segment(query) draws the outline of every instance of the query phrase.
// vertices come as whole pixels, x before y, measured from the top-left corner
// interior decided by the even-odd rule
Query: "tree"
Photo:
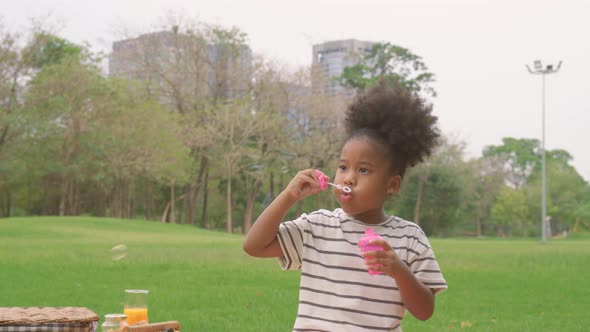
[[[378,83],[380,79],[396,80],[403,86],[411,91],[424,95],[429,95],[436,98],[436,91],[429,85],[435,81],[433,72],[431,73],[421,57],[413,53],[409,50],[403,47],[391,44],[387,43],[377,43],[373,45],[369,53],[362,55],[358,64],[344,68],[342,75],[337,78],[341,85],[353,88],[358,91],[362,91]]]
[[[505,175],[503,162],[497,158],[493,157],[482,157],[470,162],[472,179],[471,177],[468,182],[470,192],[469,196],[474,198],[469,202],[475,214],[473,217],[475,221],[475,236],[482,236],[484,233],[484,220],[489,220],[491,209],[499,192],[504,186]]]
[[[546,178],[547,182],[546,191],[547,214],[551,219],[551,231],[556,232],[574,228],[577,218],[576,212],[582,206],[590,202],[589,195],[590,187],[586,181],[578,174],[574,167],[570,165],[572,158],[568,152],[563,150],[551,150],[547,151],[546,162]],[[533,172],[528,183],[523,189],[527,194],[530,208],[529,218],[536,221],[541,219],[541,170],[537,168]]]
[[[18,37],[5,29],[0,20],[0,198],[1,216],[11,216],[12,197],[13,195],[11,188],[15,180],[14,173],[18,168],[13,159],[8,157],[14,154],[14,141],[19,134],[14,128],[18,123],[18,109],[19,105],[18,98],[19,91],[21,87],[20,82],[25,67],[20,58],[21,56],[17,44]]]
[[[418,167],[409,169],[405,177],[400,194],[394,200],[390,207],[399,215],[406,216],[418,217],[421,226],[427,234],[433,234],[442,235],[452,230],[465,215],[466,207],[469,201],[467,182],[469,178],[469,166],[464,160],[465,143],[459,141],[455,142],[448,139],[443,142],[425,163]]]
[[[180,17],[169,17],[164,30],[144,34],[132,40],[134,47],[118,54],[121,63],[127,64],[120,74],[143,81],[149,93],[159,100],[164,109],[179,114],[183,144],[189,148],[192,162],[190,175],[186,182],[176,184],[182,191],[187,223],[193,223],[197,198],[202,191],[203,201],[207,202],[208,189],[204,185],[210,169],[210,149],[214,142],[208,134],[207,124],[212,111],[229,101],[244,97],[249,91],[251,71],[249,64],[250,51],[246,44],[246,35],[237,28],[227,29],[217,25],[204,24],[195,20]],[[206,226],[207,204],[203,204],[201,224]]]
[[[55,175],[59,178],[60,193],[59,198],[59,216],[79,214],[80,203],[79,199],[81,174],[80,170],[84,162],[79,157],[82,149],[86,148],[88,142],[84,141],[85,134],[92,125],[92,119],[96,112],[92,103],[95,93],[101,93],[96,89],[101,79],[97,67],[92,63],[90,58],[80,56],[81,52],[56,52],[59,47],[72,44],[65,42],[56,42],[60,38],[50,37],[47,43],[56,43],[56,47],[45,48],[41,47],[37,56],[40,60],[32,62],[41,69],[29,83],[26,106],[31,115],[43,120],[35,128],[31,128],[29,136],[55,153],[59,158],[52,159],[53,163],[50,168],[57,170]],[[56,54],[51,56],[43,56],[43,50]],[[46,138],[45,143],[38,139],[42,137]],[[41,36],[42,41],[46,37]]]
[[[289,129],[284,131],[290,136],[285,149],[290,155],[290,160],[285,167],[285,174],[294,175],[296,171],[308,168],[318,168],[323,170],[328,176],[333,177],[336,170],[341,146],[344,136],[343,118],[347,103],[350,101],[350,97],[340,95],[305,94],[294,97],[295,101],[289,112]],[[300,215],[306,202],[310,209],[328,206],[330,204],[334,207],[334,201],[327,191],[315,196],[315,202],[312,206],[310,200],[297,202],[294,215]]]
[[[33,55],[43,44],[43,40],[37,36],[44,34],[44,27],[39,24],[31,26],[26,35],[7,30],[0,17],[0,198],[3,214],[7,216],[11,216],[12,197],[16,194],[13,188],[22,187],[19,183],[26,178],[22,162],[15,157],[24,149],[23,140],[23,133],[38,120],[23,111],[23,96],[26,84],[34,73],[35,69],[31,60]]]
[[[44,199],[49,207],[43,212],[63,215],[78,215],[85,209],[98,214],[127,218],[133,217],[136,179],[142,176],[167,183],[175,179],[183,179],[185,170],[183,159],[184,151],[178,140],[179,130],[172,115],[163,111],[140,86],[128,81],[108,80],[101,76],[97,59],[89,51],[54,36],[42,35],[50,46],[40,48],[34,57],[39,71],[28,84],[25,107],[28,114],[38,120],[25,135],[29,144],[27,151],[29,164],[38,167],[44,182],[57,183],[57,194],[49,184],[44,189],[45,193],[52,195]],[[54,200],[58,201],[56,209],[51,207]],[[87,204],[91,200],[98,204]]]
[[[16,139],[22,132],[24,119],[24,115],[19,112],[22,110],[22,101],[23,90],[25,85],[34,73],[34,69],[39,69],[48,62],[41,58],[47,53],[44,49],[50,37],[56,41],[61,39],[44,32],[42,27],[38,26],[31,27],[31,37],[24,47],[20,45],[23,41],[24,37],[20,34],[6,30],[0,19],[0,161],[2,158],[2,151],[11,141]],[[57,54],[53,56],[56,62],[59,58]],[[73,44],[68,44],[73,48]],[[64,41],[64,45],[68,43]]]
[[[2,155],[2,149],[6,147],[13,134],[10,130],[12,122],[16,121],[15,116],[17,104],[18,91],[24,65],[21,60],[20,50],[16,44],[18,37],[4,29],[0,21],[0,158]]]
[[[251,112],[252,108],[251,100],[247,97],[220,104],[210,111],[211,116],[207,125],[209,135],[213,138],[215,142],[214,147],[216,154],[220,159],[216,161],[221,164],[226,182],[226,208],[227,216],[226,229],[229,233],[233,232],[234,225],[233,214],[234,210],[232,190],[232,181],[235,175],[241,171],[240,166],[240,161],[249,156],[256,155],[259,150],[257,146],[252,144],[251,138],[261,135],[268,123],[265,121],[264,114],[260,114]]]
[[[522,191],[506,186],[504,186],[500,191],[492,210],[492,220],[495,224],[497,228],[497,234],[503,236],[507,234],[511,236],[515,227],[519,228],[523,228],[526,233],[526,229],[530,224],[530,220],[528,217],[528,208],[526,200],[526,196]]]
[[[522,191],[527,196],[528,212],[527,221],[521,225],[531,225],[531,221],[540,220],[541,202],[541,151],[539,141],[535,139],[526,139],[504,138],[500,146],[489,146],[485,148],[483,154],[485,158],[495,158],[502,163],[506,174],[506,184],[518,191]],[[587,202],[588,185],[570,164],[572,158],[568,151],[558,149],[546,151],[547,207],[548,213],[551,218],[554,230],[558,227],[572,227],[575,223],[576,217],[572,214],[580,206]]]
[[[72,58],[78,59],[82,61],[90,55],[82,46],[77,45],[55,35],[44,32],[38,32],[35,36],[35,43],[29,47],[29,64],[33,67],[39,69],[48,66],[58,64],[65,60]]]
[[[108,100],[104,100],[102,115],[95,120],[101,133],[96,137],[97,146],[100,150],[102,158],[106,162],[98,174],[104,175],[104,180],[98,183],[98,188],[104,188],[105,192],[110,194],[109,212],[111,216],[126,218],[133,217],[132,205],[138,195],[146,203],[144,208],[149,210],[153,208],[144,197],[154,190],[149,186],[151,182],[168,184],[172,182],[184,182],[187,177],[189,152],[179,139],[180,127],[176,114],[163,111],[160,105],[146,96],[143,89],[137,88],[137,82],[124,81],[115,78],[107,80]],[[144,179],[148,184],[148,193],[134,190],[139,179]],[[110,183],[110,186],[102,186],[104,182]]]
[[[590,230],[590,203],[586,202],[577,208],[574,212],[575,221],[573,226],[570,231],[576,232],[581,230],[582,226],[587,230]]]
[[[253,76],[251,85],[252,103],[252,109],[259,122],[264,120],[265,124],[258,133],[250,138],[250,153],[239,161],[241,170],[246,183],[247,192],[243,216],[243,230],[246,234],[251,226],[256,202],[262,189],[265,178],[271,177],[268,182],[272,182],[272,177],[281,158],[280,147],[285,145],[289,138],[284,134],[286,130],[285,125],[288,112],[290,108],[290,101],[296,91],[293,90],[283,77],[283,73],[277,65],[257,56],[253,65]]]
[[[534,169],[539,166],[540,160],[540,145],[538,139],[519,139],[507,137],[502,139],[502,145],[496,146],[489,146],[483,149],[483,157],[496,157],[501,159],[504,163],[506,170],[508,184],[517,189],[522,188],[527,182]]]

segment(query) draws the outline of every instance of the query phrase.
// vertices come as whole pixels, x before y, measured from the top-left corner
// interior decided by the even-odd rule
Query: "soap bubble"
[[[116,261],[120,260],[126,257],[127,253],[127,246],[124,244],[120,244],[115,246],[111,249],[112,257],[112,259]]]

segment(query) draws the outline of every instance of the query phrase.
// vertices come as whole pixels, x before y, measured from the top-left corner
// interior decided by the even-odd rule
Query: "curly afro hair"
[[[397,173],[403,177],[407,168],[414,166],[430,156],[434,148],[439,144],[440,134],[437,125],[437,117],[432,114],[432,104],[426,103],[423,99],[407,90],[394,81],[381,80],[378,84],[356,98],[348,108],[345,115],[345,125],[347,137],[346,142],[354,138],[365,137],[377,143],[388,154],[393,173]]]

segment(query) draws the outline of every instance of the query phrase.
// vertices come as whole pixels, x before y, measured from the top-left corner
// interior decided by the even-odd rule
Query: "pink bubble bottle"
[[[371,227],[365,230],[365,235],[359,240],[357,245],[363,253],[367,251],[383,251],[384,249],[380,246],[373,244],[368,243],[372,240],[378,239],[382,239],[382,237],[375,233]],[[383,272],[371,270],[367,270],[370,275],[383,274]],[[376,266],[381,266],[380,264],[376,264]]]

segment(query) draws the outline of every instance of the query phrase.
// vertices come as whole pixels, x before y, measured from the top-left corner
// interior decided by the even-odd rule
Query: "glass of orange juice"
[[[129,325],[140,324],[148,324],[148,317],[147,296],[149,292],[148,290],[143,290],[129,289],[125,291],[124,308],[124,312],[127,316],[127,322]]]

